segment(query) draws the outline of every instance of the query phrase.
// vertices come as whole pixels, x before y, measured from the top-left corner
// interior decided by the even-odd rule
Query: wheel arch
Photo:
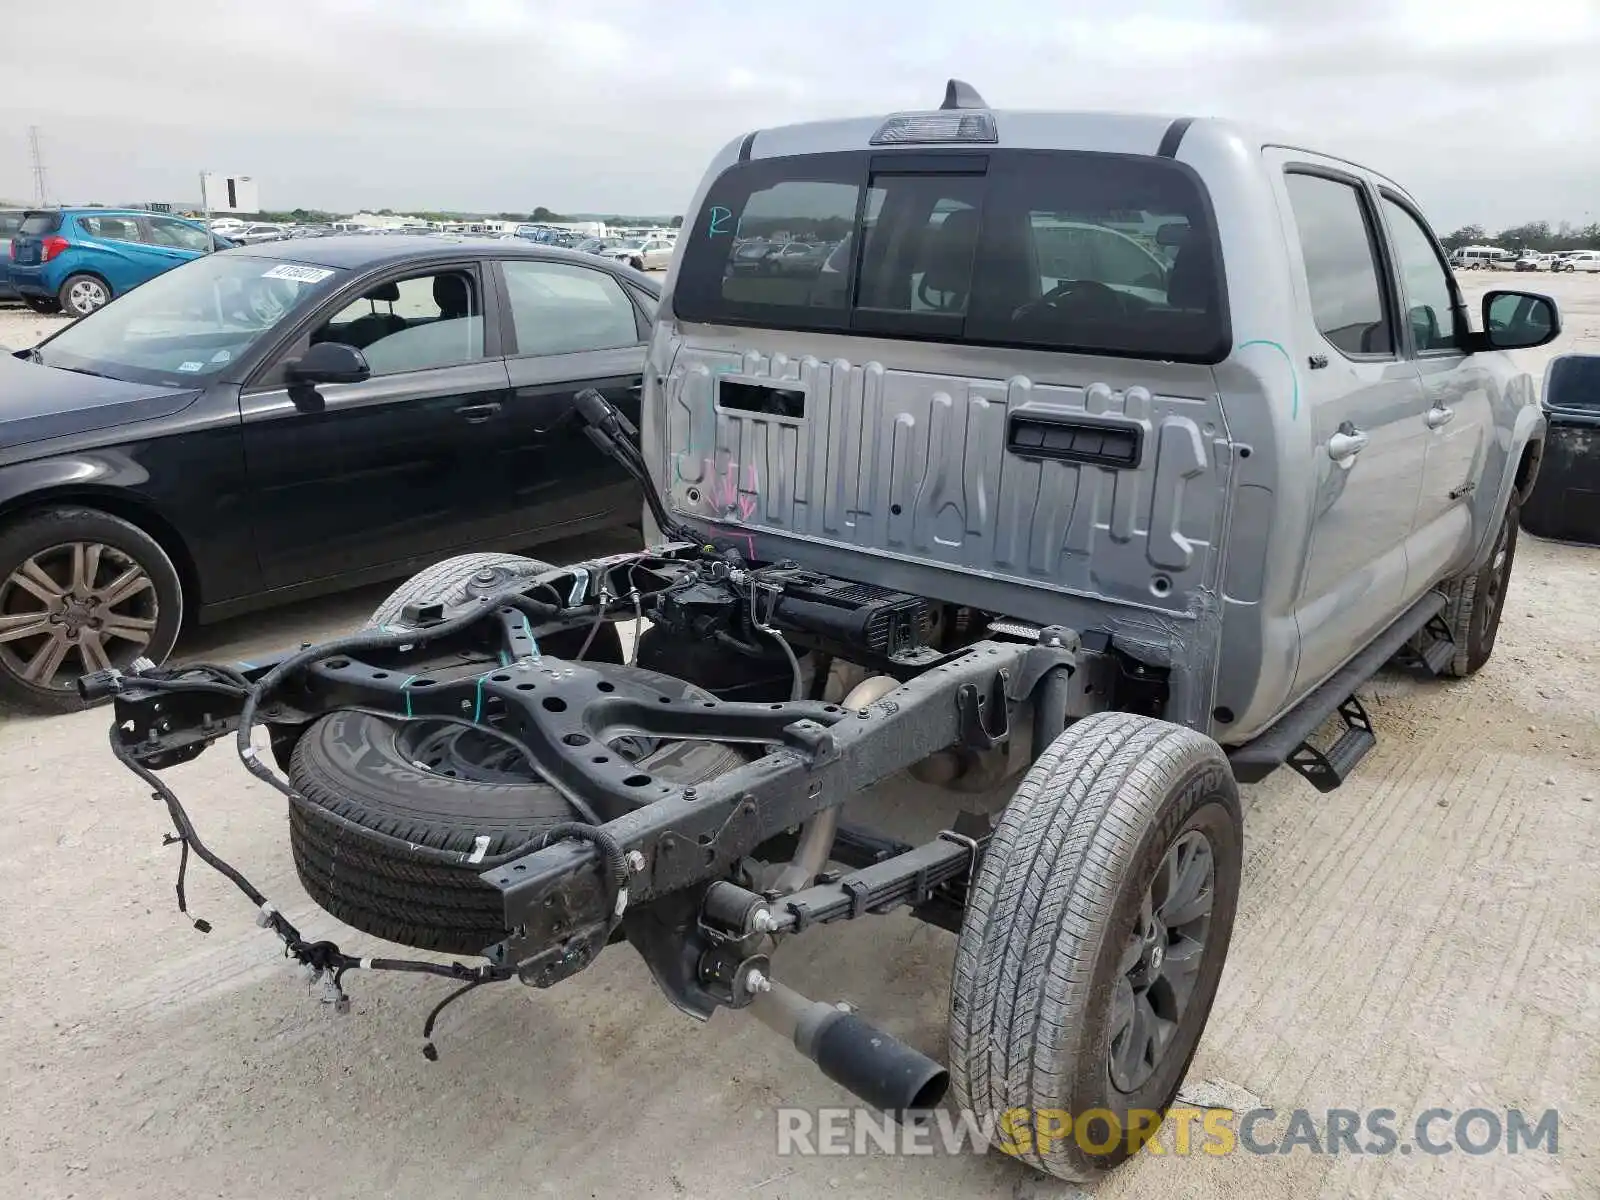
[[[183,609],[186,621],[193,620],[203,602],[203,591],[198,567],[180,530],[153,505],[131,493],[117,489],[64,485],[6,496],[0,487],[0,524],[8,524],[31,513],[46,509],[79,506],[98,510],[133,524],[157,542],[174,565],[184,592]]]
[[[1469,574],[1481,569],[1492,553],[1501,517],[1509,503],[1521,503],[1534,488],[1543,454],[1547,420],[1538,404],[1523,406],[1517,413],[1511,444],[1492,505],[1487,508],[1475,551],[1463,574]]]
[[[1530,438],[1523,448],[1514,476],[1514,493],[1519,505],[1526,502],[1534,489],[1542,462],[1545,441],[1542,429],[1538,435]]]

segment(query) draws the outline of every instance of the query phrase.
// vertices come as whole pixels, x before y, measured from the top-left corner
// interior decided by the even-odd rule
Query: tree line
[[[1534,250],[1546,253],[1567,250],[1600,249],[1600,221],[1580,228],[1565,220],[1554,227],[1547,221],[1535,221],[1509,227],[1492,234],[1477,223],[1465,226],[1440,239],[1447,250],[1472,245],[1490,245],[1512,250]]]

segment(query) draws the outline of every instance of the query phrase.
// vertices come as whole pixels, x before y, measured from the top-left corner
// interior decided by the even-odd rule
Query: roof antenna
[[[940,110],[967,109],[986,110],[989,106],[970,84],[956,79],[950,79],[947,84],[945,97]]]

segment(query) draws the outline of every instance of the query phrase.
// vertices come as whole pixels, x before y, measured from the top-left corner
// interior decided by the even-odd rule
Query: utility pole
[[[35,194],[34,198],[36,207],[44,207],[48,201],[48,191],[45,168],[40,141],[39,127],[35,125],[29,128],[30,145]]]

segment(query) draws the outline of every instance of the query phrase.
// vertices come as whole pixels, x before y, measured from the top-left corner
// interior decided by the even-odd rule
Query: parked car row
[[[1585,271],[1593,272],[1600,271],[1600,250],[1572,250],[1553,252],[1543,252],[1531,250],[1513,251],[1491,246],[1470,246],[1459,248],[1450,255],[1450,263],[1455,270],[1497,269],[1524,272],[1549,271],[1553,273]]]

